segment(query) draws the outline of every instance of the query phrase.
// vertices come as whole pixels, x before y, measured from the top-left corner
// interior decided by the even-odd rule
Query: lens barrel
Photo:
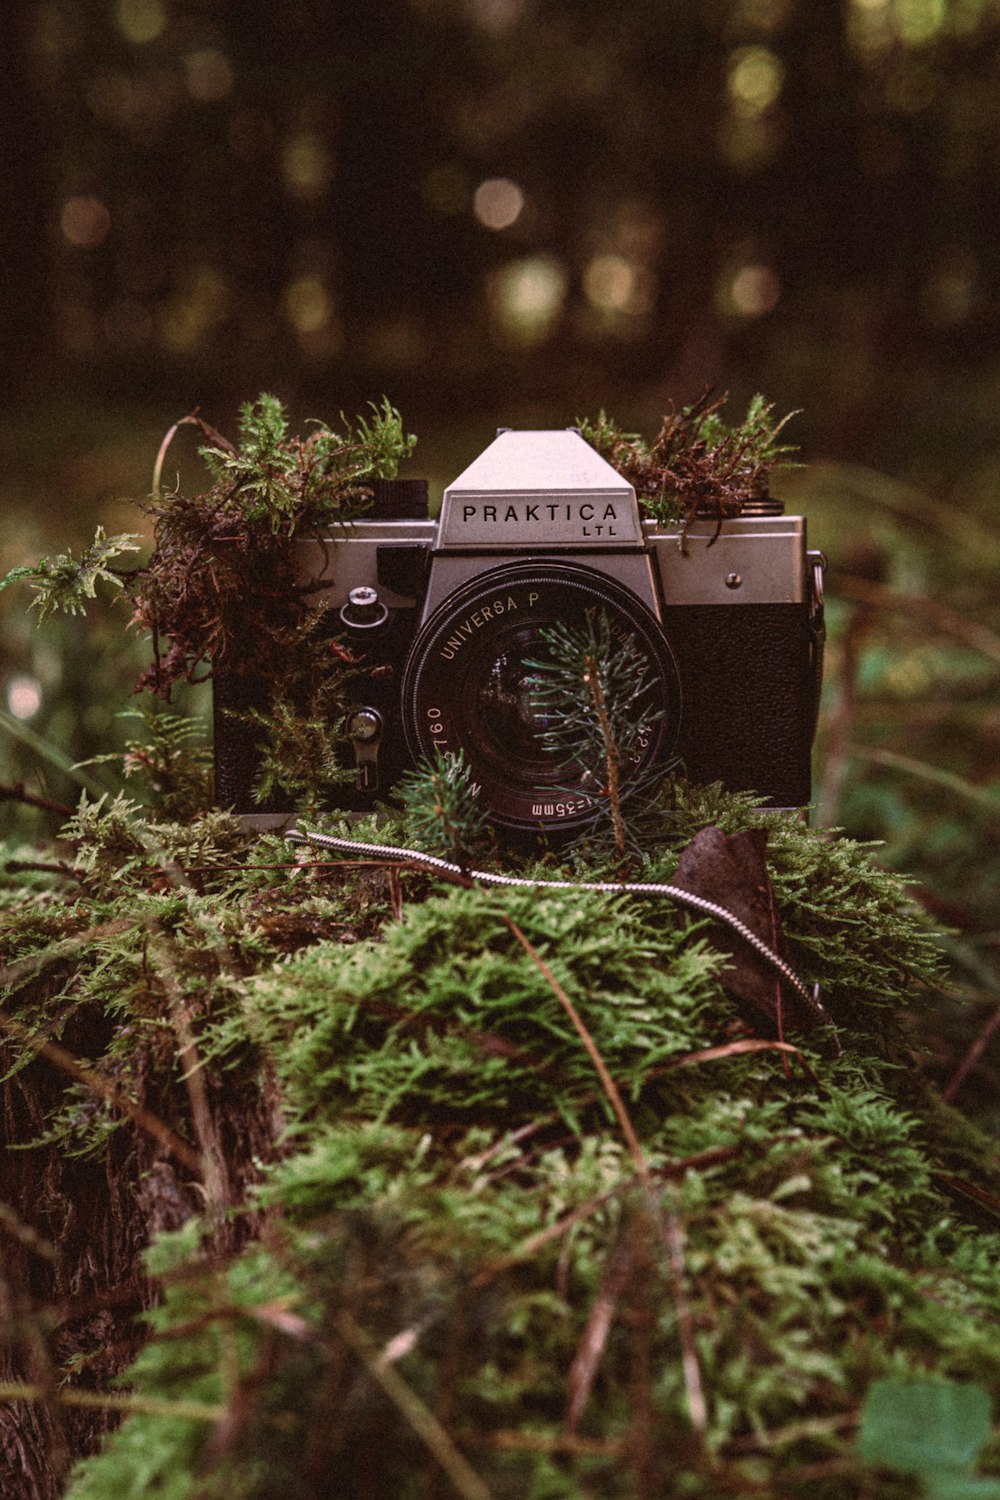
[[[648,703],[660,712],[637,761],[625,768],[623,793],[626,797],[653,766],[669,757],[681,719],[679,678],[671,649],[658,621],[630,590],[592,569],[548,559],[504,564],[481,574],[452,593],[423,626],[411,650],[402,684],[402,715],[408,749],[415,761],[431,757],[435,750],[464,752],[491,822],[510,831],[526,833],[572,831],[593,820],[600,810],[599,791],[547,741],[551,711],[536,692],[538,664],[549,655],[542,632],[554,624],[583,628],[589,615],[605,612],[614,638],[630,637],[646,660],[650,682],[634,709],[638,713]]]

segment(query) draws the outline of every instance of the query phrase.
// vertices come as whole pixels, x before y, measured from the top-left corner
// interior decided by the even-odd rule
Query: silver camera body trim
[[[568,556],[629,588],[658,619],[663,605],[803,603],[809,595],[810,567],[803,516],[743,515],[719,522],[699,519],[685,530],[641,518],[634,488],[573,429],[550,431],[504,431],[445,489],[439,520],[354,520],[326,539],[299,542],[299,577],[312,581],[335,609],[345,606],[353,589],[371,585],[378,575],[378,548],[390,545],[425,547],[431,560],[424,599],[377,585],[381,602],[390,609],[420,606],[421,626],[458,587],[504,563],[530,556]]]

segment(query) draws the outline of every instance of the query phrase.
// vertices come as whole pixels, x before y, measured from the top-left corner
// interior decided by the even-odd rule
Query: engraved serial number
[[[427,729],[434,747],[444,747],[448,745],[442,711],[437,707],[431,707],[426,710],[427,721]]]

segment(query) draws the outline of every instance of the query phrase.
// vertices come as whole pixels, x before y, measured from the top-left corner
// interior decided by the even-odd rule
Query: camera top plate
[[[442,503],[437,544],[440,550],[488,549],[502,552],[566,547],[574,550],[635,548],[643,544],[642,530],[634,488],[573,429],[530,431],[505,430],[446,488]]]

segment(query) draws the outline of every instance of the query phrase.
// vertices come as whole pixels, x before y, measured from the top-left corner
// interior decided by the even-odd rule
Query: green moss
[[[75,1048],[197,1144],[173,1015],[179,1003],[194,1033],[214,1129],[233,1185],[229,1226],[209,1216],[157,1241],[150,1266],[161,1287],[152,1338],[126,1376],[138,1409],[72,1477],[70,1499],[325,1496],[333,1473],[341,1494],[423,1496],[441,1469],[381,1377],[382,1359],[496,1497],[744,1494],[759,1486],[808,1499],[904,1493],[856,1455],[852,1434],[866,1393],[877,1378],[924,1371],[994,1389],[1000,1382],[1000,1238],[953,1193],[955,1174],[989,1189],[991,1145],[927,1095],[908,1049],[908,1018],[937,984],[938,941],[908,902],[904,885],[859,846],[768,816],[775,901],[799,972],[820,983],[845,1045],[842,1059],[829,1057],[823,1032],[792,1031],[811,1072],[771,1051],[751,1051],[704,926],[666,903],[593,894],[436,889],[425,875],[402,877],[402,919],[392,918],[387,875],[295,856],[274,837],[250,844],[220,815],[188,825],[151,822],[124,804],[85,805],[68,831],[74,895],[62,903],[31,880],[4,898],[11,944],[9,1013]],[[669,876],[686,839],[708,819],[733,830],[762,820],[742,799],[670,785],[641,874]],[[75,1087],[55,1092],[37,1152],[100,1151],[130,1122]],[[516,938],[513,921],[574,1004],[624,1100],[642,1151],[641,1171],[589,1056],[551,984]],[[704,1431],[691,1424],[693,1364],[705,1395]],[[255,1110],[273,1134],[240,1140]]]

